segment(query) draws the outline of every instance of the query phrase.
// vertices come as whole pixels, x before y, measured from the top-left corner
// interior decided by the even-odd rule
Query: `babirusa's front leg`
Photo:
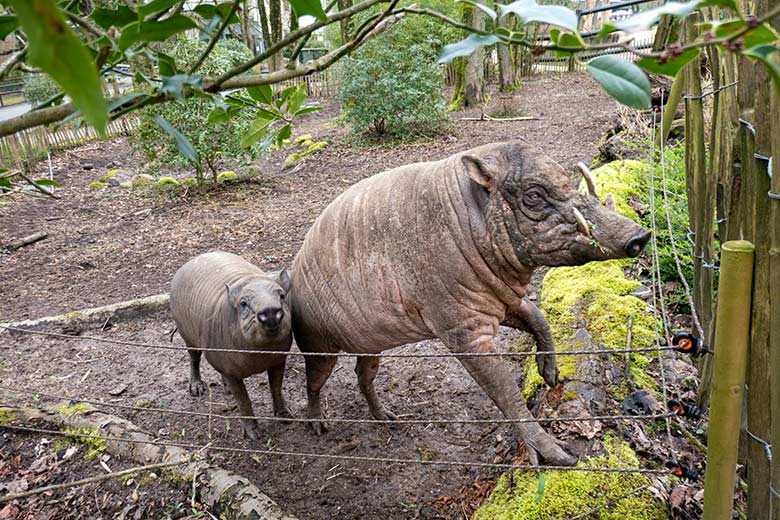
[[[537,354],[536,359],[538,371],[548,385],[553,386],[557,385],[559,374],[555,354],[555,349],[550,327],[545,317],[536,305],[524,298],[520,306],[508,313],[502,325],[529,332],[534,338],[538,352],[544,352],[548,354]]]

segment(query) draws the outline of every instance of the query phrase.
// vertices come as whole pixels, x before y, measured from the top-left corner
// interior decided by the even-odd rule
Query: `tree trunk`
[[[264,50],[271,45],[271,36],[269,26],[268,14],[265,3],[265,0],[257,0],[257,6],[259,14],[261,31],[262,37],[262,50]]]
[[[242,34],[243,41],[248,48],[254,52],[255,50],[255,44],[251,28],[251,20],[249,6],[249,0],[244,0],[240,15]]]
[[[465,108],[473,107],[478,105],[483,101],[484,95],[484,49],[480,48],[467,58],[464,73],[463,102]],[[480,9],[470,8],[470,25],[477,30],[483,30],[485,26],[484,21],[484,17]]]
[[[269,46],[274,44],[280,41],[282,37],[282,9],[281,0],[270,0],[269,5],[269,12],[270,38]],[[273,71],[281,70],[282,66],[282,55],[280,51],[272,56],[271,55],[269,68]]]
[[[513,71],[511,51],[510,46],[498,44],[497,46],[499,81],[499,91],[510,91],[516,86],[515,77]],[[497,21],[497,26],[500,27],[507,28],[507,22],[504,16]]]
[[[341,36],[342,44],[349,41],[352,28],[350,22],[352,18],[347,18],[340,20],[340,32]],[[338,6],[340,12],[351,7],[353,4],[352,0],[338,0]]]

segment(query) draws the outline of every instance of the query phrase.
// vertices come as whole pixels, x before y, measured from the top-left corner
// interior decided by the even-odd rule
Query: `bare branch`
[[[8,74],[21,63],[24,59],[27,51],[27,46],[17,51],[13,54],[5,61],[0,69],[0,79],[4,78]]]

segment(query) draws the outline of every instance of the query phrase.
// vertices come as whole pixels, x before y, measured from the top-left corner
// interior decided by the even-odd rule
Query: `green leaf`
[[[313,112],[322,110],[322,107],[318,106],[310,106],[308,107],[304,107],[298,110],[293,114],[296,116],[305,115],[305,114]]]
[[[12,185],[9,179],[5,178],[0,178],[0,188],[12,189]]]
[[[551,41],[555,44],[557,44],[561,33],[561,29],[554,28],[549,31],[550,41]]]
[[[617,28],[626,32],[634,32],[651,28],[658,21],[661,16],[666,14],[681,17],[687,16],[691,12],[699,7],[701,0],[694,0],[686,3],[676,2],[669,2],[662,6],[644,11],[632,16],[625,20],[616,24]]]
[[[606,22],[596,36],[596,39],[603,40],[607,36],[612,33],[618,31],[618,28],[614,25]]]
[[[34,183],[43,186],[60,187],[60,183],[54,180],[45,178],[40,179],[34,180]]]
[[[178,70],[174,58],[160,51],[156,51],[155,56],[157,63],[159,74],[162,76],[172,76],[178,73]]]
[[[137,20],[138,16],[132,9],[125,5],[119,5],[118,9],[112,9],[101,7],[96,7],[89,16],[97,25],[106,30],[113,26],[114,27],[120,28]]]
[[[306,85],[302,82],[289,98],[287,105],[287,112],[291,113],[295,113],[301,106],[307,97],[306,89]]]
[[[515,14],[524,24],[534,22],[543,23],[568,29],[574,32],[578,32],[578,19],[576,13],[572,10],[565,7],[552,5],[538,5],[534,0],[518,0],[507,5],[497,4],[502,16],[505,16],[510,13]]]
[[[225,122],[229,120],[240,112],[242,108],[235,106],[229,106],[228,104],[227,108],[221,107],[217,107],[210,112],[207,118],[207,123],[211,124],[214,123],[221,123]]]
[[[186,87],[189,87],[196,90],[202,90],[202,76],[197,74],[176,74],[175,76],[163,77],[162,85],[160,89],[162,93],[170,94],[177,99],[183,100]]]
[[[140,18],[145,18],[149,16],[169,9],[180,0],[154,0],[146,4],[139,6],[138,10],[138,14]]]
[[[487,35],[471,34],[462,41],[452,44],[445,45],[442,49],[437,63],[442,64],[450,63],[454,58],[462,56],[469,56],[479,48],[485,46],[494,44],[498,42],[499,38],[494,35]]]
[[[765,23],[749,30],[740,37],[744,42],[744,48],[749,48],[772,43],[777,42],[780,37],[776,31]],[[747,23],[742,20],[730,20],[717,24],[713,24],[711,30],[716,38],[728,38],[728,36],[744,28]]]
[[[220,20],[225,18],[230,11],[232,6],[232,2],[225,2],[216,6],[212,4],[200,4],[192,10],[206,20],[213,20],[218,14]],[[229,24],[240,23],[240,19],[235,12],[230,19]]]
[[[780,47],[771,45],[762,45],[762,46],[751,48],[742,52],[743,55],[762,62],[767,68],[775,84],[775,87],[780,90]]]
[[[536,503],[541,503],[546,485],[546,478],[544,474],[541,474],[538,481],[537,491],[535,497]]]
[[[327,16],[325,13],[319,0],[288,0],[293,9],[295,15],[299,17],[307,15],[313,16],[323,22],[327,21]]]
[[[482,11],[493,20],[496,20],[497,16],[497,12],[485,5],[475,0],[455,0],[455,3],[464,3],[470,5],[479,9]]]
[[[649,108],[651,104],[650,82],[644,72],[638,66],[614,56],[607,55],[595,58],[588,63],[587,70],[609,94],[623,104],[634,108],[643,109]]]
[[[639,67],[648,72],[667,76],[671,77],[675,77],[680,70],[687,64],[696,58],[701,53],[700,49],[688,49],[674,59],[662,64],[658,62],[656,58],[642,58],[636,63]]]
[[[584,44],[578,34],[577,35],[570,33],[564,33],[559,35],[557,45],[575,49],[584,49]],[[556,50],[555,52],[556,58],[572,55],[576,51]]]
[[[284,144],[284,141],[290,138],[292,133],[292,128],[290,124],[285,124],[278,132],[275,140],[277,147],[281,148]]]
[[[241,138],[240,145],[246,148],[250,147],[256,143],[259,140],[266,136],[268,128],[272,121],[264,118],[258,117],[252,123],[245,134]]]
[[[7,36],[17,29],[18,25],[18,20],[16,16],[12,15],[0,15],[0,40],[4,40]]]
[[[141,22],[135,22],[123,27],[121,35],[118,42],[120,49],[124,50],[128,48],[133,44],[139,41],[164,41],[174,35],[187,30],[197,28],[197,26],[192,19],[182,15],[176,15],[161,21]]]
[[[97,69],[88,52],[63,18],[60,10],[52,0],[9,0],[28,38],[28,55],[30,64],[41,69],[52,77],[72,100],[75,107],[82,112],[85,118],[97,131],[103,137],[107,121],[106,103]]]
[[[182,155],[196,165],[200,165],[200,160],[196,150],[190,141],[170,124],[166,119],[159,115],[153,116],[160,127],[174,138],[176,146]]]
[[[272,89],[270,85],[262,85],[260,86],[248,87],[246,90],[250,97],[254,100],[264,104],[271,104],[273,100],[273,94]]]

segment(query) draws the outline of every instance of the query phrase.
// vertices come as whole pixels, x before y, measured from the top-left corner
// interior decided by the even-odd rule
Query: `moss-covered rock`
[[[238,180],[237,174],[233,171],[223,171],[217,175],[217,183],[227,183],[234,182]]]
[[[154,185],[156,181],[153,176],[146,174],[138,174],[132,177],[131,184],[132,188],[139,188],[148,187]]]
[[[115,177],[116,175],[120,173],[120,169],[111,169],[107,171],[105,175],[102,176],[97,180],[104,183],[106,183],[111,179]]]
[[[186,177],[181,181],[181,185],[185,187],[188,187],[193,186],[197,184],[197,179],[196,179],[192,177]]]
[[[175,178],[167,176],[163,176],[165,177],[160,177],[157,181],[157,186],[160,187],[175,186],[179,186],[179,182]]]
[[[571,517],[618,498],[634,488],[647,487],[653,484],[646,475],[631,473],[615,473],[576,471],[547,471],[540,474],[519,471],[512,474],[505,474],[500,479],[488,500],[473,516],[471,520],[551,520]],[[597,518],[601,520],[663,520],[667,518],[666,507],[646,488],[593,513],[589,518]],[[640,462],[628,443],[608,434],[604,440],[605,455],[578,462],[579,467],[611,467],[640,468]]]
[[[633,316],[633,347],[651,347],[654,343],[656,327],[655,318],[645,302],[629,294],[641,284],[625,276],[625,268],[633,264],[635,260],[613,260],[576,266],[550,269],[542,282],[540,306],[550,324],[556,349],[562,351],[584,348],[583,344],[575,339],[578,329],[585,328],[594,347],[612,349],[625,348],[629,316]],[[492,495],[474,516],[474,520],[534,520],[567,518],[584,512],[618,497],[634,488],[651,484],[647,477],[639,474],[565,471],[536,474],[519,472],[501,477]],[[647,165],[638,161],[620,161],[603,166],[593,171],[599,193],[603,198],[612,192],[619,213],[639,222],[640,217],[626,201],[638,197],[642,177],[648,173]],[[588,516],[605,520],[660,520],[666,518],[665,506],[646,491],[640,491]],[[613,467],[639,467],[639,462],[630,445],[609,433],[604,439],[604,447],[609,454],[579,462],[580,466]],[[635,384],[644,389],[657,389],[657,381],[644,372],[651,359],[634,353],[630,359],[629,371]],[[526,364],[525,398],[532,397],[544,383],[533,362]],[[557,358],[561,378],[573,378],[577,370],[577,356],[561,356]],[[565,385],[563,401],[572,401],[579,398],[573,387]],[[619,400],[627,389],[615,386],[606,390]]]
[[[91,182],[88,186],[88,189],[95,190],[104,188],[108,185],[106,183],[98,180],[99,181],[95,181]]]

